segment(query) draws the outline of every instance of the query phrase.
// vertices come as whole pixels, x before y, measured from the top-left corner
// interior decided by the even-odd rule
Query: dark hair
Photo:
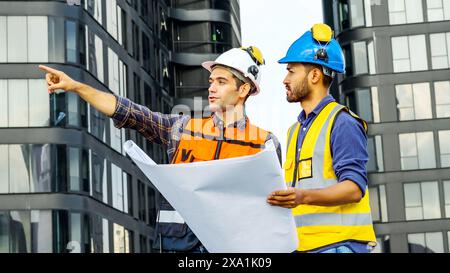
[[[323,77],[322,80],[323,85],[328,88],[330,87],[333,81],[333,78],[324,74],[323,71],[323,67],[319,65],[310,63],[304,63],[305,68],[306,66],[307,74],[311,71],[311,70],[315,68],[319,69],[322,73]]]

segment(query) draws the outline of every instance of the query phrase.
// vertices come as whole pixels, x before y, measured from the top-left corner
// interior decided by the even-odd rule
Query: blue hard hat
[[[338,73],[345,73],[345,58],[342,49],[337,41],[333,38],[328,41],[321,42],[313,37],[312,31],[308,31],[290,46],[286,56],[279,61],[280,64],[291,63],[310,63],[320,65]]]

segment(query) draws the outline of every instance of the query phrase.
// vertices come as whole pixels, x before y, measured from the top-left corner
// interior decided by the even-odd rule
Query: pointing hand
[[[79,83],[75,81],[68,76],[63,72],[40,64],[39,68],[44,71],[47,72],[46,77],[47,84],[48,86],[48,90],[49,94],[53,93],[57,90],[70,91],[75,91]]]

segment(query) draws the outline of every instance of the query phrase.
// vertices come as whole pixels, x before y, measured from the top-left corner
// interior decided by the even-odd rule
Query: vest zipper
[[[302,148],[306,137],[307,132],[308,134],[309,128],[302,140],[300,147],[299,148],[298,143],[298,137],[301,133],[302,129],[302,124],[300,124],[299,131],[297,137],[295,151],[296,154],[295,159],[294,178],[294,179],[292,182],[291,187],[295,188],[297,183],[300,179],[298,176],[297,178],[299,165],[300,157],[300,148],[301,146]]]
[[[219,125],[220,134],[220,138],[219,138],[215,154],[214,160],[218,160],[219,159],[222,146],[223,140],[224,140],[225,128],[220,128],[220,126]]]
[[[220,140],[219,139],[215,154],[214,160],[218,160],[220,156],[221,146],[222,148],[222,142],[224,141]]]

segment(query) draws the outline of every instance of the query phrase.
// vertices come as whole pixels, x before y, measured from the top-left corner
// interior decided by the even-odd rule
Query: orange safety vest
[[[199,119],[192,119],[187,123],[181,136],[180,142],[172,160],[172,164],[190,163],[194,162],[207,161],[253,155],[259,152],[263,149],[269,134],[267,131],[252,125],[247,120],[247,124],[245,130],[240,130],[234,127],[225,128],[223,133],[219,128],[214,125],[213,117]]]

